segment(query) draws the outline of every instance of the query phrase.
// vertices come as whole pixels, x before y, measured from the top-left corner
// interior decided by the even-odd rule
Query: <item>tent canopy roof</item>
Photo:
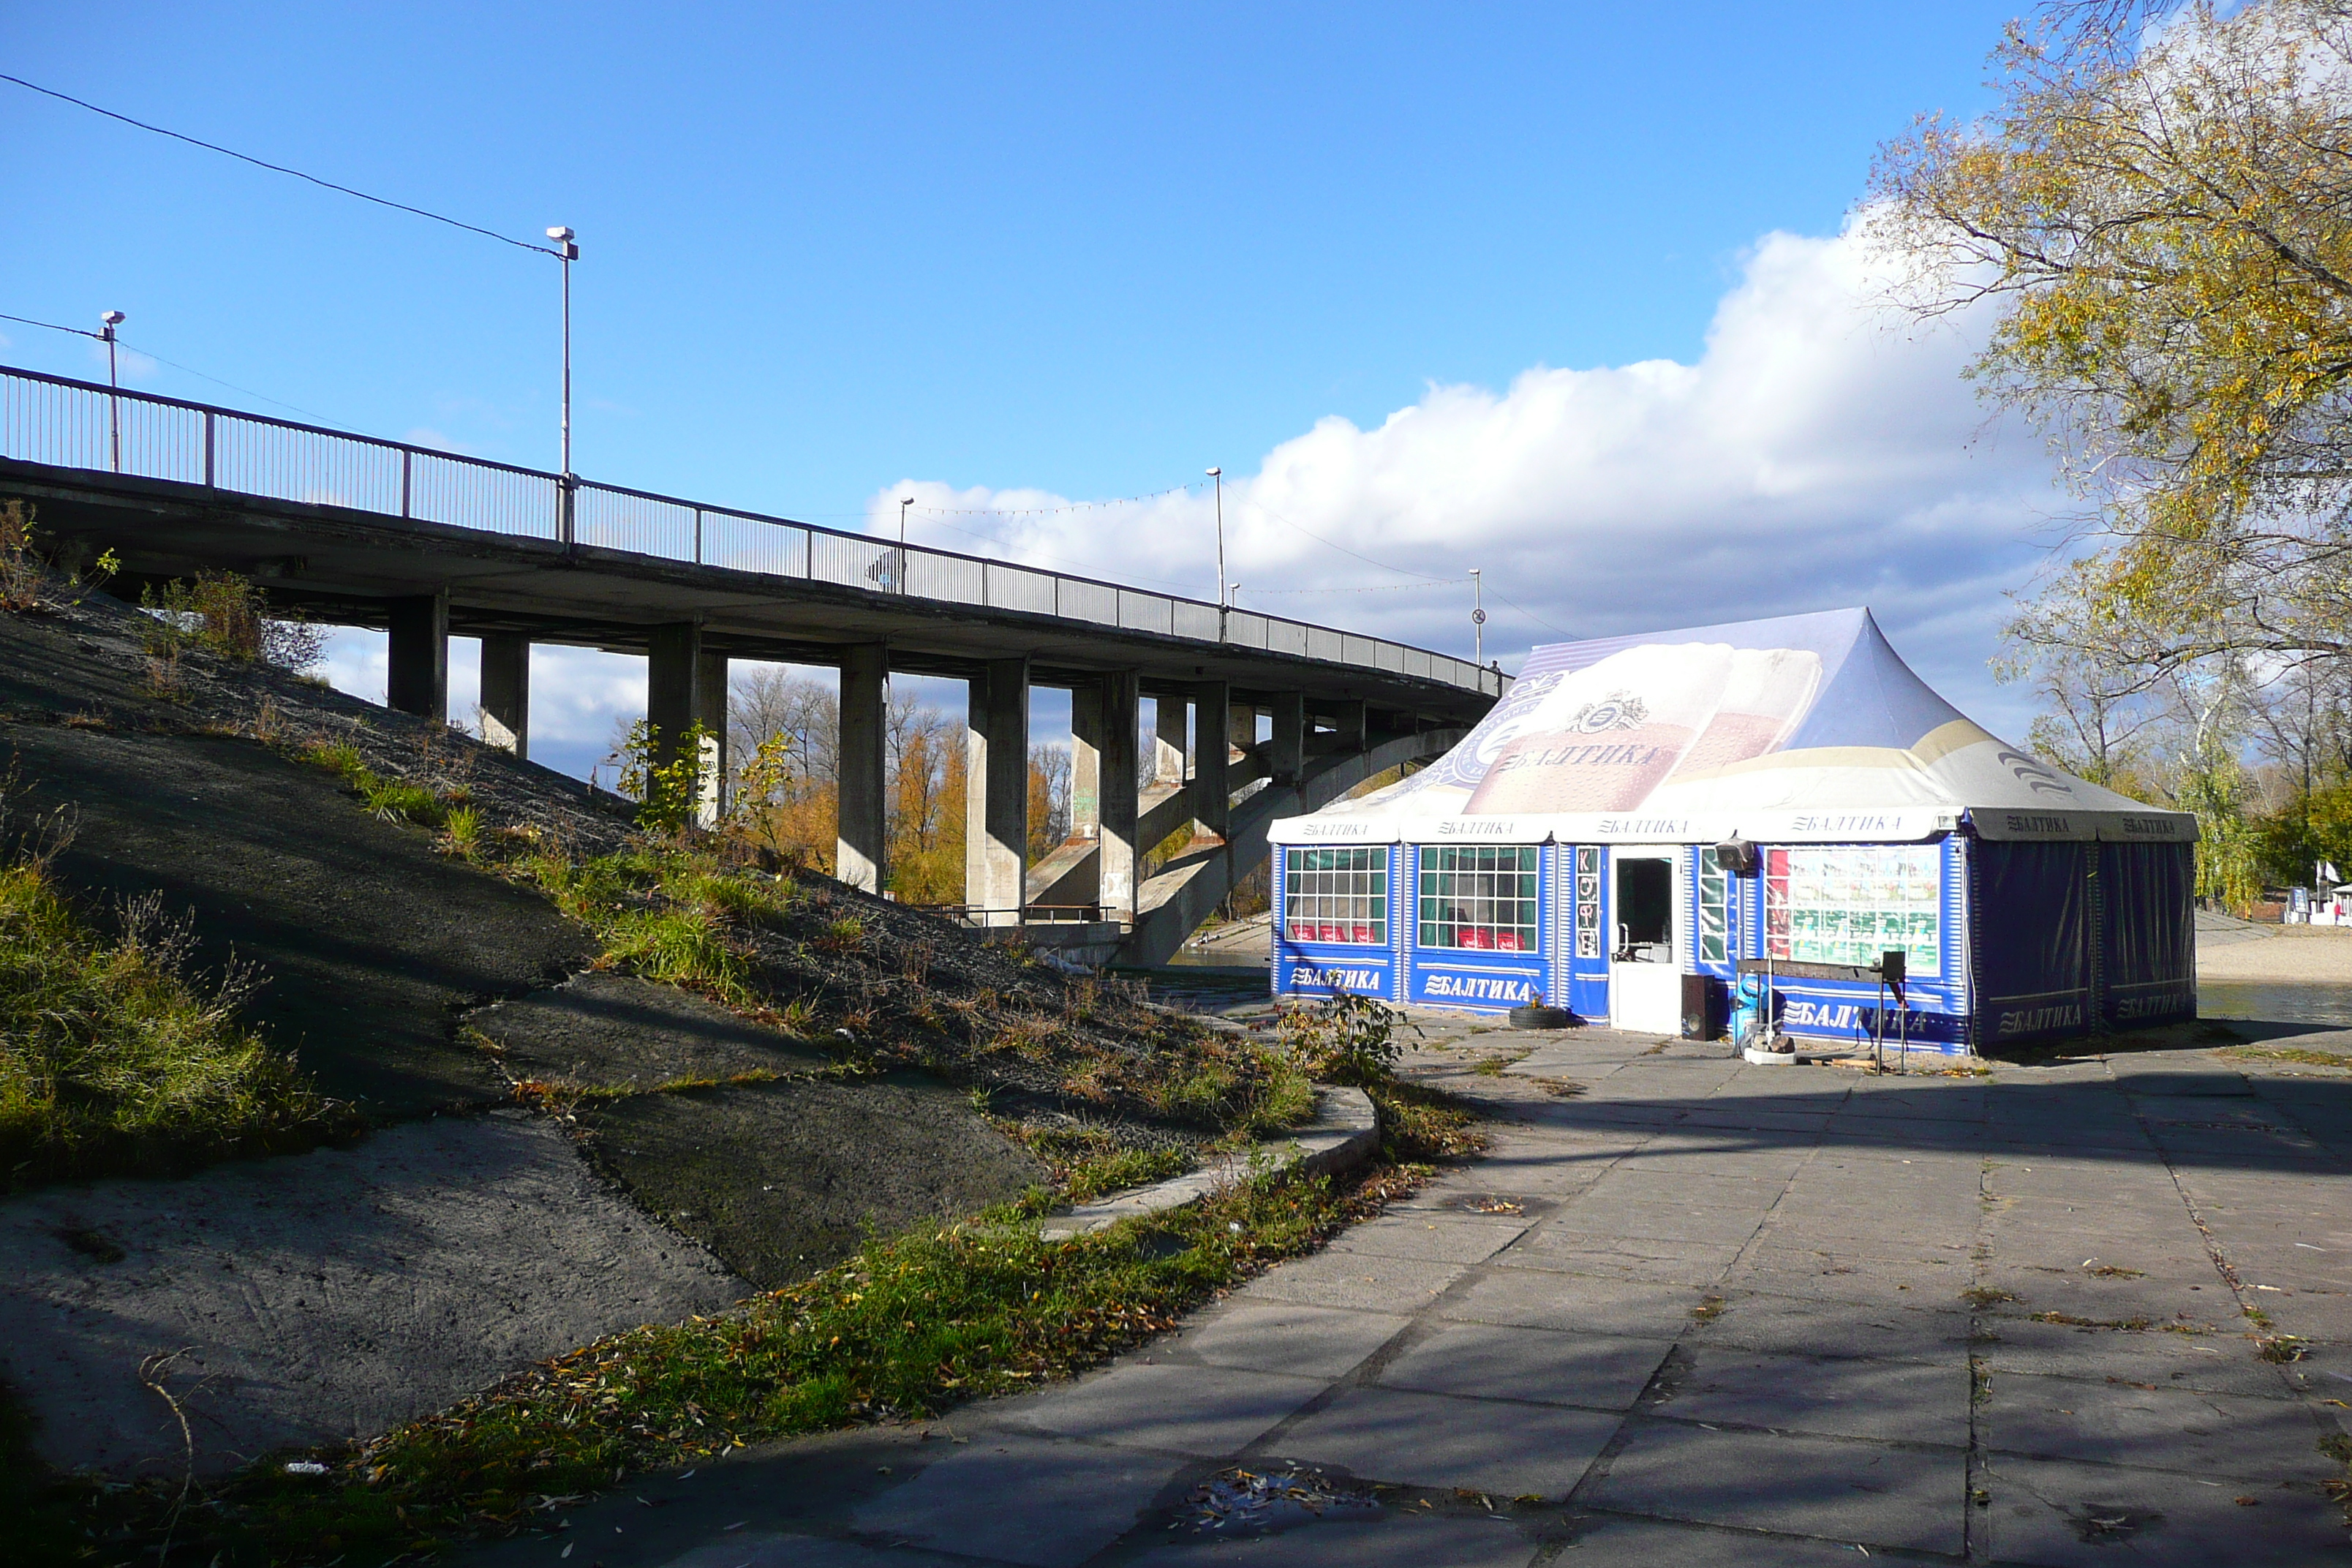
[[[2192,816],[2146,805],[2061,771],[1977,726],[1937,694],[1895,654],[1866,609],[1857,608],[1534,648],[1511,690],[1460,744],[1433,766],[1378,793],[1274,825],[1275,843],[1715,842],[1736,837],[1768,842],[1917,841],[1967,825],[1983,838],[2185,842],[2196,837]]]

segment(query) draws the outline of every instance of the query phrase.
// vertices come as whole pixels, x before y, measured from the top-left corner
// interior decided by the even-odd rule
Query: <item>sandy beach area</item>
[[[2301,926],[2251,927],[2221,934],[2204,930],[2199,932],[2198,975],[2202,980],[2272,983],[2352,983],[2352,929]],[[2211,940],[2225,933],[2226,941]]]

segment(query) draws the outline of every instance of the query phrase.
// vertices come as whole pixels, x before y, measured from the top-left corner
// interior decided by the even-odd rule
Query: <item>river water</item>
[[[2352,1029],[2352,984],[2200,980],[2197,987],[2200,1016],[2208,1018],[2319,1024]]]

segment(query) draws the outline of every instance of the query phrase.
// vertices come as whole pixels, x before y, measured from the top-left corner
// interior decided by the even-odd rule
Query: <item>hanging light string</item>
[[[256,167],[287,175],[371,204],[415,216],[520,248],[551,256],[562,256],[562,252],[544,245],[522,240],[423,208],[374,195],[122,114],[79,98],[6,73],[0,73],[0,79],[140,130],[217,153]]]

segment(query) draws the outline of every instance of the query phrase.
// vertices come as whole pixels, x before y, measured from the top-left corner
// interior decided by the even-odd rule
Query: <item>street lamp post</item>
[[[110,374],[110,426],[111,469],[119,473],[121,469],[119,409],[119,383],[117,363],[117,328],[127,319],[125,313],[118,310],[109,310],[102,314],[100,338],[107,345]]]
[[[1483,628],[1486,616],[1483,607],[1483,585],[1480,569],[1469,569],[1469,575],[1473,578],[1474,593],[1474,610],[1471,617],[1474,625],[1475,661],[1481,668],[1482,691],[1484,682]]]
[[[548,227],[545,237],[557,243],[553,253],[562,264],[562,384],[561,428],[562,537],[564,543],[572,543],[573,537],[573,500],[575,479],[572,468],[571,416],[572,374],[572,324],[571,267],[580,254],[572,227],[560,226]]]
[[[1224,545],[1222,524],[1222,466],[1209,468],[1205,472],[1215,483],[1215,505],[1218,578],[1218,601],[1220,612],[1220,641],[1224,640],[1227,602]]]
[[[899,546],[897,565],[897,587],[902,594],[906,591],[907,554],[907,531],[908,512],[915,498],[907,497],[900,500],[900,529]]]

